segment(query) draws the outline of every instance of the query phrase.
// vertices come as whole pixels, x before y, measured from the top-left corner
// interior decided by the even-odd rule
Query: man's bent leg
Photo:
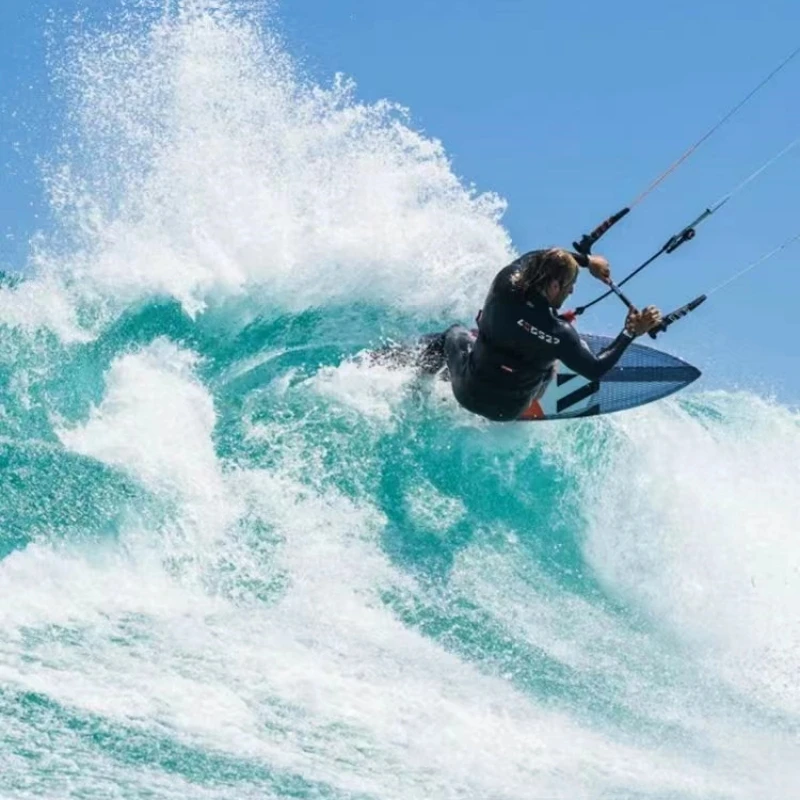
[[[552,382],[556,380],[557,372],[557,364],[554,364],[549,374],[541,383],[534,394],[532,400],[539,401],[545,393]]]

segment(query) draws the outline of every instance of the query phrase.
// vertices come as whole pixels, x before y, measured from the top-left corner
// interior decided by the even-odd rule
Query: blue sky
[[[609,2],[524,2],[520,0],[405,0],[401,3],[360,0],[292,0],[276,7],[276,24],[290,51],[313,77],[327,84],[337,70],[356,80],[359,97],[367,101],[385,97],[409,107],[414,126],[443,142],[458,175],[481,190],[495,190],[510,203],[504,222],[520,252],[548,244],[567,244],[628,202],[800,43],[800,5],[794,0],[753,3],[673,0],[668,5],[616,0]],[[683,355],[703,369],[708,387],[742,385],[795,404],[800,398],[800,371],[796,367],[796,302],[800,292],[800,243],[723,292],[660,340],[664,348]],[[50,8],[67,17],[81,9],[97,15],[120,7],[109,0],[61,0],[55,5],[8,0],[0,7],[0,151],[1,265],[19,268],[24,263],[28,237],[47,222],[35,161],[54,144],[59,109],[49,94],[44,44]],[[800,134],[800,56],[596,247],[609,257],[618,279],[748,174]],[[714,285],[800,229],[800,146],[705,224],[694,241],[661,260],[627,287],[634,302],[657,303],[667,311]],[[615,331],[624,312],[612,297],[583,319],[587,329]],[[575,296],[578,302],[592,298],[594,288],[587,276]]]

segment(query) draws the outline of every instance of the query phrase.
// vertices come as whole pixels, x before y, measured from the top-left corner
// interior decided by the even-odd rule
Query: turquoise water
[[[359,105],[345,80],[321,87],[304,80],[270,32],[224,4],[193,4],[163,20],[132,11],[101,30],[81,31],[64,51],[57,78],[67,104],[63,146],[46,171],[56,225],[32,245],[27,280],[0,288],[0,796],[12,798],[243,798],[664,800],[786,798],[800,794],[800,623],[798,619],[800,420],[795,412],[749,393],[693,392],[629,413],[573,423],[503,426],[473,418],[455,406],[445,385],[420,383],[408,372],[366,366],[362,349],[473,316],[492,271],[512,255],[499,197],[470,192],[452,175],[444,149],[411,129],[401,108]]]

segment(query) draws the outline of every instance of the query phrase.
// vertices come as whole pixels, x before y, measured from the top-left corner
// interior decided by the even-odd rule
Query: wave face
[[[439,143],[414,132],[406,111],[388,102],[364,105],[343,77],[323,87],[303,77],[275,35],[244,8],[189,1],[167,16],[138,8],[70,39],[56,78],[66,102],[63,143],[45,176],[57,227],[33,241],[25,280],[0,288],[0,795],[5,797],[300,798],[428,800],[783,798],[800,795],[800,621],[798,617],[800,422],[796,413],[751,394],[689,394],[622,415],[564,424],[496,426],[458,410],[444,386],[421,386],[408,371],[365,366],[361,349],[473,316],[492,272],[514,255],[501,219],[503,200],[462,186]]]

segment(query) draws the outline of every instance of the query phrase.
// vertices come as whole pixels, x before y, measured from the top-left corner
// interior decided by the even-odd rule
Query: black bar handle
[[[590,255],[592,247],[609,229],[615,225],[630,212],[630,208],[626,207],[607,219],[588,234],[584,234],[582,238],[577,242],[573,242],[573,247],[580,253],[584,255]]]
[[[658,333],[665,332],[669,326],[678,320],[684,317],[703,303],[707,299],[707,295],[703,294],[678,309],[677,309],[664,317],[661,324],[647,333],[652,339],[656,339]]]

